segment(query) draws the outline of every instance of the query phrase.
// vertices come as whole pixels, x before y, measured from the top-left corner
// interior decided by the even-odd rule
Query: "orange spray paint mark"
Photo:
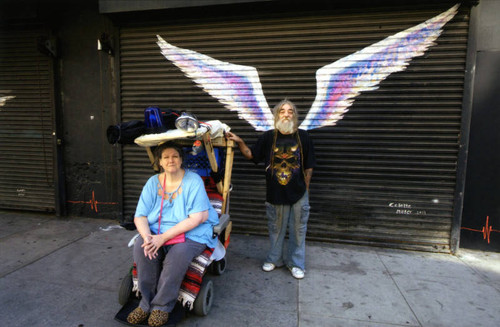
[[[483,239],[487,239],[488,245],[490,242],[490,236],[492,232],[495,232],[500,233],[500,230],[497,230],[493,229],[491,225],[489,225],[489,216],[487,216],[486,221],[486,223],[481,230],[468,228],[464,227],[460,228],[462,229],[471,231],[480,232],[483,234]]]
[[[66,201],[69,203],[78,203],[89,204],[91,205],[91,209],[95,211],[96,212],[98,212],[97,206],[98,204],[109,205],[115,205],[118,203],[114,202],[100,202],[95,199],[95,194],[93,190],[92,192],[92,199],[88,201]]]

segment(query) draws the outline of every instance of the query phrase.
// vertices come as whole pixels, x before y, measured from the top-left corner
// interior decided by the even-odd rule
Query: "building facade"
[[[457,4],[449,1],[353,1],[168,1],[146,2],[98,0],[67,3],[59,1],[38,2],[34,1],[16,2],[3,11],[0,94],[5,100],[0,112],[2,150],[0,208],[54,212],[61,215],[130,219],[143,184],[153,172],[145,150],[135,145],[110,145],[106,138],[106,127],[122,122],[142,119],[145,108],[151,105],[195,113],[200,120],[220,119],[252,145],[258,135],[250,125],[202,90],[162,55],[156,42],[157,34],[173,45],[209,56],[222,62],[257,68],[267,102],[272,106],[285,97],[298,104],[300,118],[304,119],[316,95],[316,70],[441,14]],[[498,5],[493,1],[463,1],[434,44],[424,53],[412,59],[404,70],[390,75],[374,90],[361,92],[342,119],[334,126],[312,130],[318,162],[311,186],[311,212],[308,239],[454,253],[459,246],[460,236],[489,249],[497,249],[495,226],[500,226],[498,202],[481,205],[488,209],[483,213],[474,208],[480,199],[467,197],[482,191],[483,187],[473,175],[486,169],[469,163],[477,145],[472,146],[481,117],[489,122],[496,113],[484,110],[481,97],[490,96],[474,87],[495,74],[489,67],[498,60],[498,48],[489,40],[498,26],[498,18],[486,15]],[[266,235],[263,167],[247,162],[238,153],[234,165],[230,210],[235,232]],[[499,140],[493,128],[478,138],[479,144],[486,138]],[[489,214],[488,243],[483,234],[484,217]],[[494,177],[496,166],[487,169]]]

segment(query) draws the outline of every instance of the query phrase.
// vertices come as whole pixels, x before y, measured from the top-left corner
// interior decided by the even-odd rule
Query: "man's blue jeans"
[[[308,192],[306,191],[302,198],[292,205],[274,205],[266,202],[266,209],[271,247],[265,262],[273,263],[278,267],[286,264],[289,268],[298,267],[305,271],[305,240],[310,209]],[[284,247],[284,241],[288,227],[289,238],[286,254]]]

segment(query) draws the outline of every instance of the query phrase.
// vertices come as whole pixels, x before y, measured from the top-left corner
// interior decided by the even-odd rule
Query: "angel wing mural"
[[[393,35],[317,70],[316,75],[316,97],[300,128],[307,130],[328,126],[334,126],[343,116],[361,92],[376,90],[382,81],[391,74],[405,70],[411,60],[416,57],[422,56],[441,34],[443,26],[457,14],[458,4],[448,10],[420,24]],[[177,47],[167,42],[161,37],[157,35],[159,46],[163,55],[206,92],[216,99],[228,109],[237,112],[240,119],[246,119],[257,131],[265,131],[273,128],[273,117],[262,88],[256,68],[224,62],[194,51]]]
[[[17,96],[0,96],[0,107],[4,106],[6,103],[8,101],[15,98]]]

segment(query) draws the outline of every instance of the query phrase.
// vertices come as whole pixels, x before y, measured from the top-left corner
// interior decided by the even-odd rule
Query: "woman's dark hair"
[[[158,171],[162,171],[162,169],[159,164],[163,151],[170,148],[176,150],[181,158],[181,163],[182,161],[181,167],[183,167],[184,155],[184,151],[177,143],[170,141],[163,143],[156,147],[154,151],[154,160],[153,167],[157,167]]]

